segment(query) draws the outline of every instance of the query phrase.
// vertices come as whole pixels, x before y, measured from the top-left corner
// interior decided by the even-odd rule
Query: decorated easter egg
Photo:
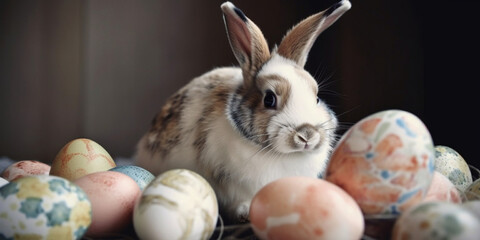
[[[434,150],[431,136],[423,123],[414,115],[408,112],[399,110],[387,110],[368,116],[351,127],[341,138],[332,155],[326,174],[326,179],[342,188],[356,200],[364,214],[399,214],[422,200],[429,188],[434,173]]]
[[[439,172],[448,178],[456,187],[462,191],[465,191],[468,186],[472,183],[472,175],[469,167],[467,163],[460,154],[451,148],[446,146],[435,146],[435,170]]]
[[[302,177],[289,177],[277,180],[270,183],[265,186],[256,194],[252,200],[249,213],[252,226],[256,235],[261,239],[360,239],[363,233],[364,227],[364,221],[361,210],[354,200],[345,191],[331,183],[321,179]]]
[[[1,187],[9,183],[10,182],[5,179],[1,177],[0,178],[0,187]]]
[[[461,203],[462,201],[461,194],[449,179],[439,172],[435,171],[433,177],[431,184],[423,201],[423,202],[432,201],[443,201],[457,203]]]
[[[145,169],[137,166],[127,165],[129,166],[118,166],[111,169],[108,171],[114,171],[122,173],[132,178],[138,185],[141,191],[142,190],[156,177],[152,174],[152,173]]]
[[[44,163],[38,161],[28,160],[22,160],[24,161],[19,161],[12,164],[4,170],[1,176],[7,180],[10,181],[26,176],[41,175],[49,175],[50,170],[50,166]]]
[[[206,180],[196,173],[188,170],[180,169],[175,169],[163,173],[155,178],[144,190],[139,200],[135,205],[133,221],[135,230],[140,239],[208,239],[212,235],[216,225],[218,214],[218,208],[216,196],[213,190]]]
[[[125,229],[132,224],[132,217],[134,205],[141,192],[135,181],[126,175],[122,173],[111,171],[106,171],[88,174],[74,181],[80,187],[84,190],[91,202],[92,206],[92,211],[93,217],[91,225],[86,235],[93,237],[100,237],[118,233]]]
[[[468,240],[477,239],[480,235],[480,220],[473,214],[459,204],[444,202],[426,202],[417,205],[407,210],[407,211],[400,215],[395,224],[392,233],[392,239],[449,239]]]
[[[480,178],[479,178],[469,185],[465,191],[464,191],[466,199],[469,200],[480,200]]]
[[[87,174],[97,172],[106,171],[116,166],[115,162],[104,148],[97,143],[91,140],[82,138],[83,139],[76,139],[70,142],[63,147],[56,156],[51,165],[50,175],[56,175],[68,179],[72,181]]]
[[[91,204],[83,190],[74,184],[67,180],[59,177],[42,175],[19,178],[0,188],[0,239],[81,239],[91,223]]]

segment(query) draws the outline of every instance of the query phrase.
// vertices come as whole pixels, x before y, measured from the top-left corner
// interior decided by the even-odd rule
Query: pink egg
[[[88,236],[97,237],[112,234],[117,234],[128,227],[132,224],[133,210],[135,202],[141,193],[140,189],[134,180],[126,175],[118,172],[110,171],[106,171],[88,174],[74,181],[74,183],[81,187],[87,195],[92,205],[92,222],[86,234]]]
[[[353,199],[343,190],[335,185],[321,179],[302,177],[291,177],[280,179],[270,183],[263,188],[256,194],[251,203],[250,212],[250,218],[255,234],[261,239],[360,239],[363,233],[364,227],[364,221],[363,216],[359,207]]]
[[[453,183],[449,179],[439,172],[435,171],[433,177],[432,182],[429,189],[426,194],[425,199],[424,197],[423,202],[434,201],[442,201],[456,203],[462,203],[461,197],[459,192]]]
[[[24,161],[19,161],[10,165],[7,169],[5,169],[1,176],[2,177],[8,181],[13,181],[19,178],[27,176],[44,175],[49,175],[50,170],[50,166],[44,163],[38,161],[30,160],[22,160]]]

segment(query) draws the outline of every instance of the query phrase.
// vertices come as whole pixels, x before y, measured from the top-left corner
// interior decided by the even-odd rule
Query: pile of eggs
[[[446,146],[435,146],[428,130],[418,117],[408,112],[399,110],[387,110],[370,115],[353,125],[342,137],[333,151],[327,168],[321,178],[293,177],[282,178],[265,185],[252,199],[249,212],[251,229],[259,239],[360,239],[365,236],[374,239],[473,239],[480,235],[480,180],[474,180],[468,164],[456,151]],[[117,166],[105,149],[90,139],[76,139],[65,145],[52,162],[51,166],[37,161],[21,161],[11,165],[2,174],[0,180],[0,239],[34,238],[39,239],[80,239],[84,236],[92,238],[101,238],[131,230],[139,239],[209,239],[216,229],[219,212],[215,193],[206,180],[196,173],[185,169],[174,169],[155,176],[146,170],[136,166]]]

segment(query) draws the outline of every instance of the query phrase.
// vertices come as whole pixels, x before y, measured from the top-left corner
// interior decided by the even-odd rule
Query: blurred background
[[[148,130],[152,117],[159,111],[167,97],[193,78],[215,67],[236,64],[225,33],[219,0],[211,1],[186,0],[180,1],[129,1],[125,0],[105,1],[19,1],[1,0],[0,6],[0,155],[17,160],[38,160],[49,163],[68,141],[81,137],[89,138],[99,143],[115,158],[132,156],[138,139]],[[402,109],[417,115],[430,130],[435,145],[446,145],[458,151],[468,163],[480,167],[480,161],[476,155],[476,137],[479,133],[477,113],[477,94],[479,60],[478,13],[480,2],[458,0],[416,1],[352,0],[352,9],[319,37],[310,53],[306,68],[319,81],[326,81],[327,85],[320,95],[338,115],[343,126],[339,133],[368,115],[387,109]],[[336,0],[263,0],[232,1],[260,27],[272,47],[279,42],[286,31],[300,20],[333,4]]]

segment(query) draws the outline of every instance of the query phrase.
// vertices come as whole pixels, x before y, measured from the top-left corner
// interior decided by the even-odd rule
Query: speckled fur
[[[197,172],[210,182],[215,191],[224,215],[237,220],[247,220],[250,202],[255,193],[268,183],[280,178],[290,176],[304,176],[317,177],[325,168],[334,143],[334,137],[337,120],[334,113],[322,101],[316,103],[318,91],[316,82],[310,74],[303,69],[305,57],[297,54],[307,54],[314,40],[327,26],[320,26],[326,22],[333,23],[349,6],[341,11],[328,11],[329,15],[322,16],[323,12],[302,22],[300,30],[293,29],[294,36],[286,35],[278,49],[292,52],[282,55],[275,50],[271,54],[262,34],[256,25],[242,14],[230,3],[224,3],[222,7],[229,40],[240,67],[227,67],[215,69],[193,80],[169,98],[159,113],[152,122],[151,128],[140,140],[137,146],[136,163],[155,174],[159,174],[169,169],[186,168]],[[273,109],[264,107],[263,100],[268,90],[275,93],[277,104]]]

